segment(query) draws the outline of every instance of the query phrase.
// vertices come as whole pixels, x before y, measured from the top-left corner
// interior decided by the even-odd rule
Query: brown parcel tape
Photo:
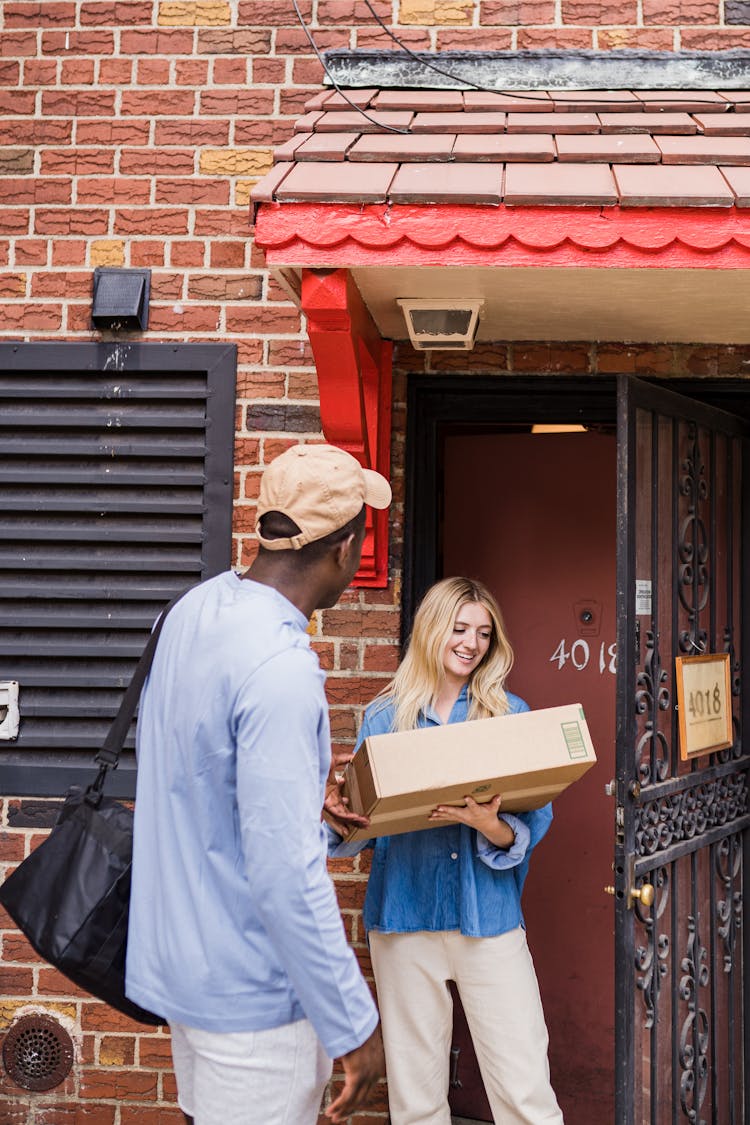
[[[463,805],[466,794],[482,803],[496,793],[503,794],[502,810],[509,812],[530,811],[548,803],[595,764],[596,757],[581,704],[574,704],[480,720],[367,737],[344,773],[344,795],[348,798],[351,811],[371,817],[369,827],[352,829],[346,841],[364,839],[441,826],[427,818],[437,804]]]

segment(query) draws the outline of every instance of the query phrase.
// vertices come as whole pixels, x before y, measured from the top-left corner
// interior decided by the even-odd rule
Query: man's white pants
[[[173,1060],[180,1108],[194,1119],[194,1125],[315,1125],[326,1085],[331,1075],[332,1065],[309,1021],[301,1020],[277,1028],[255,1032],[216,1033],[203,1031],[180,1024],[170,1024]]]
[[[523,928],[495,937],[474,939],[453,931],[398,934],[370,933],[369,938],[384,1036],[391,1125],[450,1125],[451,1116],[448,1104],[449,1061],[452,1032],[452,1000],[446,981],[454,980],[462,1000],[495,1125],[562,1125],[563,1119],[549,1080],[548,1039],[536,976]]]

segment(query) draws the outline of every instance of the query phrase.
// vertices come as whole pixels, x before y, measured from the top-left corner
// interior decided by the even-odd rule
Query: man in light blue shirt
[[[127,995],[169,1020],[180,1104],[187,1123],[206,1125],[313,1125],[334,1057],[343,1059],[344,1088],[326,1111],[332,1122],[342,1122],[364,1101],[383,1071],[377,1012],[346,938],[326,865],[326,838],[320,815],[332,756],[323,676],[305,630],[313,610],[333,606],[358,569],[365,529],[365,503],[383,509],[391,501],[388,482],[334,446],[297,446],[283,454],[264,473],[258,505],[259,557],[242,577],[229,571],[189,591],[167,617],[141,703],[138,725],[138,778],[127,974]]]

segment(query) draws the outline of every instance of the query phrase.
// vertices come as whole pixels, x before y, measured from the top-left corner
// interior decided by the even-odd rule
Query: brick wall
[[[0,339],[90,339],[91,274],[97,265],[142,266],[153,270],[149,340],[231,340],[239,346],[236,465],[235,563],[246,566],[255,554],[251,530],[260,473],[267,462],[294,440],[320,437],[316,375],[300,314],[266,273],[252,242],[247,205],[251,185],[270,167],[272,147],[291,136],[294,120],[323,74],[287,0],[8,0],[0,9]],[[76,1043],[76,1065],[64,1084],[48,1094],[28,1095],[11,1085],[0,1066],[0,1125],[165,1125],[178,1121],[166,1034],[142,1029],[77,992],[35,957],[7,920],[0,918],[0,1036],[18,1014],[35,1010],[57,1013]],[[376,12],[413,49],[570,47],[723,48],[750,45],[750,3],[744,0],[608,0],[373,0]],[[361,708],[387,680],[398,660],[405,379],[409,371],[423,369],[424,358],[401,346],[396,353],[391,585],[385,591],[350,591],[337,608],[316,615],[313,641],[328,672],[333,736],[338,745],[351,745]],[[436,355],[428,361],[434,371],[525,372],[748,373],[750,349],[518,344],[479,346],[470,357]],[[299,0],[319,47],[394,47],[361,0]],[[14,865],[38,842],[54,819],[57,802],[0,798],[0,865]],[[368,972],[360,912],[366,879],[366,857],[332,863],[348,934]],[[384,1092],[355,1125],[373,1125],[387,1117]]]

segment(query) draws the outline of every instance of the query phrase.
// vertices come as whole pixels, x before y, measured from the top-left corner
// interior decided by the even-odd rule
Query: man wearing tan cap
[[[137,801],[127,974],[127,995],[169,1021],[179,1100],[186,1122],[196,1125],[314,1125],[334,1057],[343,1059],[344,1087],[325,1112],[337,1124],[363,1104],[384,1070],[377,1012],[345,936],[326,862],[326,839],[320,816],[331,757],[324,677],[305,631],[314,609],[333,606],[358,570],[365,530],[365,505],[387,508],[392,495],[387,481],[335,446],[296,446],[278,457],[263,475],[257,513],[259,554],[245,575],[227,572],[189,591],[167,616],[139,710]]]

